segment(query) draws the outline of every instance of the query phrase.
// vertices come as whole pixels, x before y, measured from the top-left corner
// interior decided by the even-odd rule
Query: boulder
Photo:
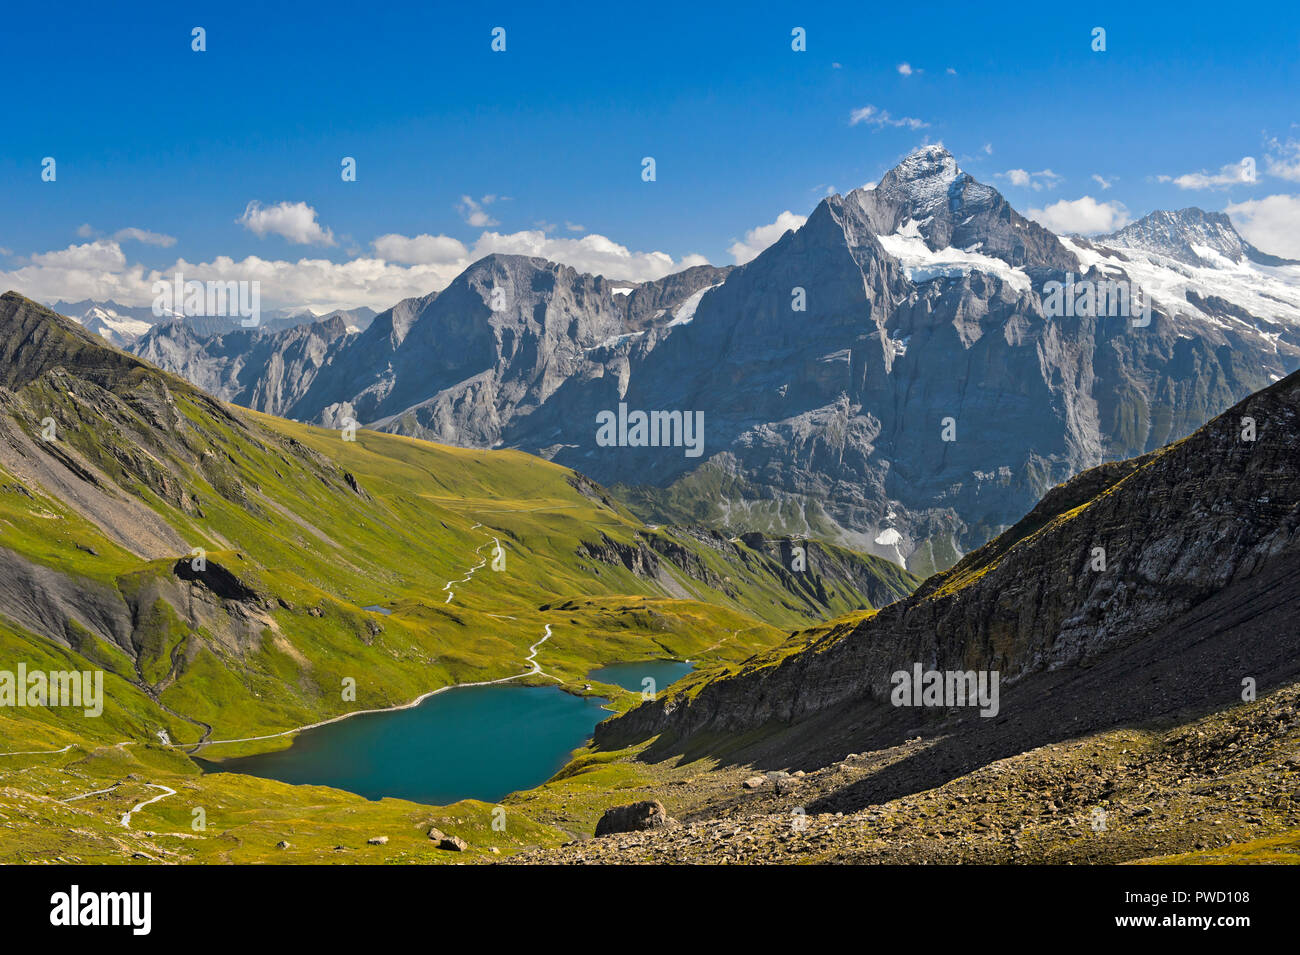
[[[367,844],[372,845],[383,845],[387,844],[389,840],[387,836],[370,837],[367,841]]]
[[[442,850],[462,852],[467,850],[468,844],[461,838],[454,836],[444,836],[437,847]]]
[[[662,803],[657,800],[648,800],[609,809],[602,816],[596,825],[595,836],[600,836],[617,833],[644,831],[678,825],[675,820],[668,816]]]

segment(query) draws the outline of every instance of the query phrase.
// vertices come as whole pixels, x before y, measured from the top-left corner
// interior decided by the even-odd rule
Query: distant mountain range
[[[145,333],[159,321],[168,320],[177,316],[169,315],[164,318],[155,316],[151,307],[134,307],[124,306],[110,300],[99,302],[87,299],[79,302],[66,302],[61,300],[50,304],[51,309],[77,322],[90,331],[98,334],[111,343],[120,347],[127,345]]]
[[[109,300],[101,302],[87,299],[77,302],[58,301],[48,304],[52,310],[73,320],[120,348],[130,345],[159,325],[175,322],[184,324],[188,333],[206,337],[223,334],[239,328],[238,324],[227,318],[188,317],[172,311],[157,316],[150,306],[130,307]],[[300,325],[340,318],[351,333],[363,331],[377,313],[373,309],[363,306],[346,310],[340,309],[323,315],[306,308],[277,309],[264,313],[257,331],[261,334],[295,328]]]
[[[650,520],[703,522],[732,530],[811,534],[872,551],[922,574],[947,567],[1012,524],[1048,489],[1089,467],[1153,450],[1188,433],[1236,401],[1300,367],[1300,265],[1254,249],[1223,216],[1195,209],[1154,213],[1112,235],[1093,239],[1060,237],[1021,215],[995,189],[970,177],[944,148],[930,145],[907,158],[875,185],[824,199],[803,224],[740,268],[700,267],[644,284],[615,283],[540,259],[495,255],[474,263],[442,292],[408,300],[382,313],[359,335],[333,321],[281,332],[205,336],[179,322],[155,327],[130,345],[133,351],[233,402],[336,428],[351,419],[369,427],[470,447],[515,447],[545,456],[613,485]],[[672,447],[603,446],[597,439],[597,415],[624,410],[704,412],[705,442],[698,459]],[[1155,301],[1148,324],[1121,315],[1055,314],[1049,288],[1130,284]]]

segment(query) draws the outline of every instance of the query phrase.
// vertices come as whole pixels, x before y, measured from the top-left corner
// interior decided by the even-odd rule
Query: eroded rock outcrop
[[[594,832],[597,837],[617,833],[633,832],[667,828],[678,825],[677,821],[668,816],[663,804],[657,800],[648,800],[609,809],[601,817]]]

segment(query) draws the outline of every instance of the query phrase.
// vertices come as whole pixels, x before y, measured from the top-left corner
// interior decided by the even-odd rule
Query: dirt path
[[[176,795],[176,791],[161,784],[149,783],[145,785],[151,788],[163,790],[161,794],[137,804],[130,810],[123,814],[120,820],[120,824],[126,828],[131,828],[130,823],[131,817],[137,812],[149,805],[169,796]]]

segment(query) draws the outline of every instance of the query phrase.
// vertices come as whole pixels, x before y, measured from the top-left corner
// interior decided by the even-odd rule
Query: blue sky
[[[253,268],[272,301],[384,305],[422,286],[440,287],[478,252],[533,249],[583,268],[638,279],[700,260],[729,264],[779,235],[779,214],[807,215],[828,189],[843,192],[873,180],[921,143],[942,141],[973,176],[997,186],[1016,207],[1060,229],[1113,226],[1157,208],[1230,209],[1247,235],[1268,251],[1300,255],[1300,15],[1296,5],[1136,4],[746,4],[733,12],[663,2],[646,5],[408,5],[317,3],[276,10],[262,4],[62,5],[57,17],[30,4],[7,10],[3,139],[0,143],[0,281],[38,297],[141,297],[151,270]],[[1256,162],[1255,182],[1234,181],[1243,156]],[[342,157],[356,157],[357,182],[340,180]],[[207,52],[191,51],[193,26],[206,28]],[[506,52],[491,51],[491,29],[506,28]],[[640,179],[644,156],[656,158],[656,182]],[[807,51],[791,50],[793,27],[806,29]],[[41,182],[41,161],[56,159],[57,180]],[[1106,52],[1091,49],[1097,26],[1106,29]]]

